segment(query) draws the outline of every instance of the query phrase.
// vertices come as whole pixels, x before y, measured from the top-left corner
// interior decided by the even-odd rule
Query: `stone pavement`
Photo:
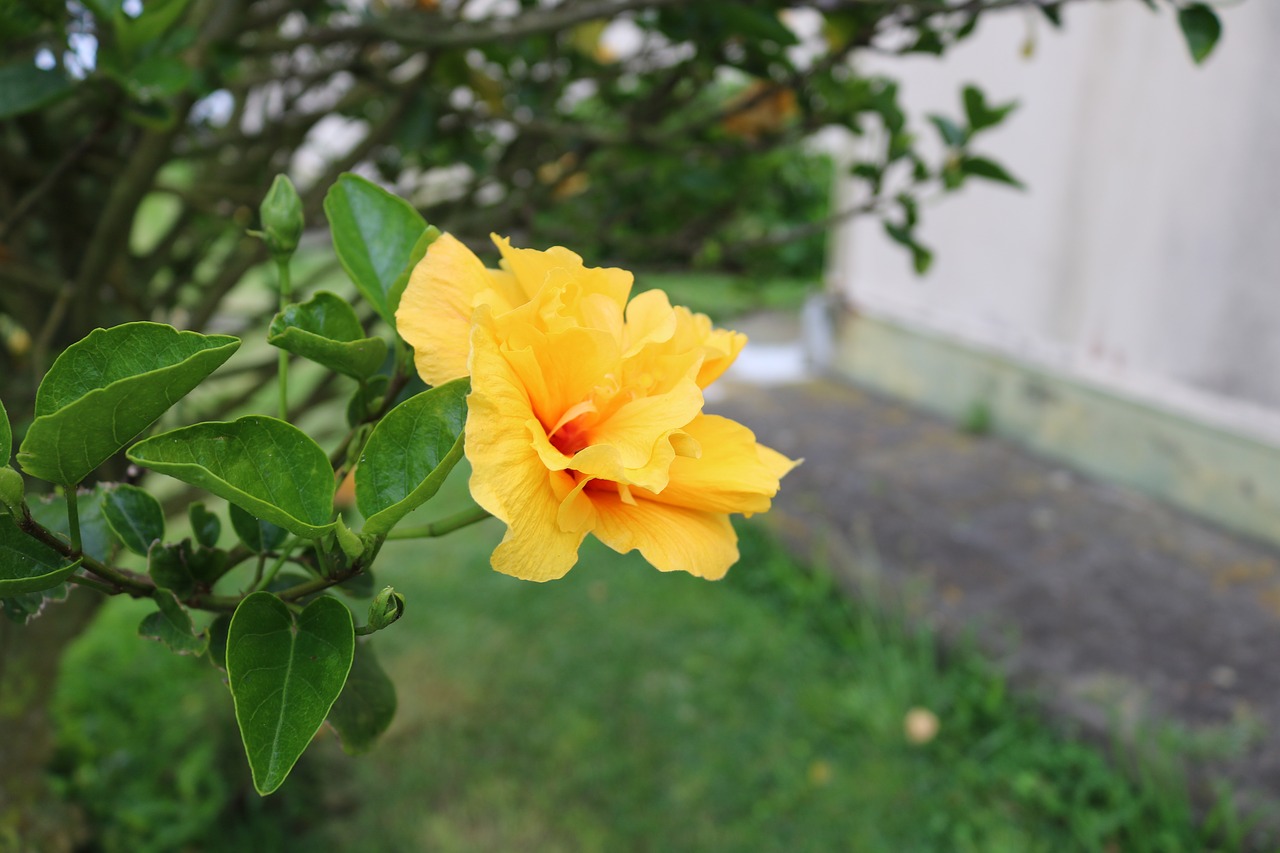
[[[734,383],[709,407],[747,423],[763,442],[806,462],[786,477],[771,520],[784,535],[832,571],[853,594],[898,607],[936,629],[945,641],[970,637],[1055,718],[1111,744],[1118,731],[1184,753],[1198,787],[1217,777],[1231,781],[1241,807],[1276,826],[1280,792],[1280,552],[1224,532],[1133,492],[1083,478],[999,439],[962,434],[955,426],[900,404],[832,380],[810,380],[770,388]]]

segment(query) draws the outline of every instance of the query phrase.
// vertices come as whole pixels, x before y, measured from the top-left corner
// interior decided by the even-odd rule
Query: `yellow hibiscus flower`
[[[758,443],[749,429],[729,419],[703,413],[703,389],[729,366],[747,341],[744,335],[714,328],[707,317],[671,305],[663,292],[653,289],[628,300],[633,276],[624,270],[587,268],[579,256],[559,246],[545,251],[512,248],[507,240],[494,238],[502,257],[502,269],[489,269],[459,241],[447,234],[436,240],[413,272],[396,314],[399,332],[414,349],[416,370],[431,386],[471,375],[464,449],[473,469],[469,488],[478,504],[507,524],[507,533],[491,558],[495,570],[539,582],[561,577],[575,564],[580,544],[589,532],[619,553],[637,549],[658,570],[679,570],[710,579],[721,578],[739,555],[729,514],[766,512],[784,474],[797,463]]]

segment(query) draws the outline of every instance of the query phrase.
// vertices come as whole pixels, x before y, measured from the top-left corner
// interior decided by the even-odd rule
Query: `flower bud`
[[[403,595],[394,591],[393,587],[388,586],[376,595],[369,607],[368,618],[368,624],[369,628],[376,631],[387,627],[399,619],[404,614],[405,602]]]
[[[9,467],[0,467],[0,503],[14,513],[20,513],[24,500],[25,491],[23,478],[17,471]]]
[[[304,227],[304,222],[301,199],[291,181],[286,175],[281,174],[276,176],[260,207],[262,231],[257,234],[265,241],[275,260],[287,260],[295,251]]]

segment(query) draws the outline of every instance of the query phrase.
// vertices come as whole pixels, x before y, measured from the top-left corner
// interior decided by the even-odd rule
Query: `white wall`
[[[887,240],[877,222],[860,219],[838,230],[830,286],[857,309],[954,334],[1274,441],[1280,440],[1280,1],[1250,0],[1220,8],[1225,33],[1215,53],[1200,67],[1193,66],[1169,9],[1157,14],[1131,2],[1078,4],[1065,8],[1065,31],[1052,31],[1044,20],[1015,13],[991,15],[971,41],[945,58],[919,57],[883,60],[883,69],[902,79],[903,96],[922,136],[934,133],[922,120],[926,111],[962,115],[958,93],[965,81],[979,84],[994,104],[1017,98],[1023,105],[999,128],[979,138],[974,150],[995,157],[1030,186],[1026,193],[976,181],[925,210],[920,239],[937,251],[935,267],[923,280],[913,275],[906,253]],[[1021,56],[1030,25],[1036,38],[1033,57]]]

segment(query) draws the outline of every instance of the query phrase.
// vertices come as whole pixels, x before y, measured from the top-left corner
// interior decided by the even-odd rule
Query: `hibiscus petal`
[[[569,271],[582,290],[580,295],[584,297],[593,293],[603,294],[620,307],[625,306],[634,278],[630,272],[615,268],[587,268],[580,256],[562,247],[551,247],[545,251],[513,248],[508,239],[490,235],[503,257],[503,265],[514,274],[529,299],[542,289],[552,271],[558,269]]]
[[[648,498],[662,503],[728,513],[751,513],[767,511],[779,487],[779,478],[798,464],[775,451],[756,442],[754,434],[746,427],[730,419],[713,415],[700,415],[685,427],[685,432],[701,445],[702,453],[698,458],[680,457],[672,461],[667,488]]]
[[[639,352],[646,344],[668,342],[677,330],[677,316],[664,291],[654,289],[644,292],[636,296],[627,304],[625,314],[625,347],[624,356],[629,356]]]
[[[496,570],[525,579],[541,581],[562,577],[576,562],[578,550],[586,530],[563,530],[558,523],[559,508],[575,487],[571,474],[549,471],[531,445],[526,424],[534,419],[527,396],[517,376],[503,357],[493,334],[489,308],[477,309],[477,323],[472,336],[472,365],[474,370],[464,446],[472,468],[470,491],[479,505],[509,525],[505,537],[492,556],[491,563]]]
[[[589,444],[602,444],[617,448],[626,467],[638,469],[652,464],[660,442],[669,438],[673,430],[680,430],[701,411],[703,404],[702,392],[695,382],[687,379],[677,383],[673,389],[665,394],[637,398],[626,403],[600,422],[592,426],[589,435]]]
[[[422,260],[414,267],[395,316],[399,333],[414,349],[415,366],[425,382],[435,386],[466,375],[472,314],[477,303],[490,304],[498,314],[516,307],[511,300],[512,279],[509,274],[486,269],[478,257],[452,235],[443,234],[431,244]]]
[[[623,554],[637,548],[647,561],[660,571],[682,571],[711,580],[720,579],[738,558],[737,537],[727,515],[662,504],[650,500],[638,499],[634,505],[625,504],[619,495],[603,490],[587,490],[597,514],[593,534],[611,548]]]

